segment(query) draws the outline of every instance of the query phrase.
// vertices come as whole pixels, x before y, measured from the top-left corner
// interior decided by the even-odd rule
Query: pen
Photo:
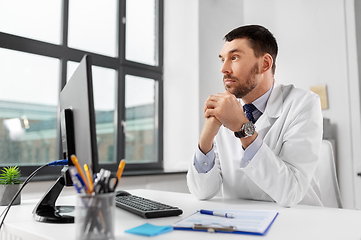
[[[89,189],[92,194],[93,190],[93,181],[90,173],[89,168],[87,164],[84,164],[84,168],[85,172],[89,185],[89,188],[91,189]]]
[[[82,170],[82,169],[79,164],[77,157],[75,155],[71,155],[71,160],[76,168],[78,172],[83,180],[87,188],[87,191],[90,195],[91,193],[88,182],[87,183],[86,178]]]
[[[79,183],[81,184],[82,188],[83,190],[84,188],[84,192],[85,194],[87,192],[87,188],[82,178],[79,174],[80,173],[76,173],[75,175]]]
[[[103,193],[108,193],[110,191],[110,187],[109,184],[111,183],[109,183],[111,175],[111,172],[107,170],[105,170],[103,184],[104,184]]]
[[[234,218],[235,216],[236,215],[229,213],[219,212],[207,210],[200,209],[202,210],[198,211],[202,214],[205,214],[210,215],[223,217],[230,218]]]
[[[78,178],[77,179],[76,173],[74,169],[70,168],[69,171],[70,171],[71,179],[72,179],[73,185],[78,193],[81,193],[81,191],[83,188],[82,184],[81,183]]]
[[[125,162],[126,164],[125,160],[121,160],[119,164],[117,173],[116,174],[117,179],[119,180],[121,176],[125,166]]]
[[[99,173],[97,173],[97,176],[94,183],[94,189],[93,189],[96,194],[101,192],[101,191],[103,188],[104,183],[103,185],[104,171],[106,170],[102,169],[101,169]]]

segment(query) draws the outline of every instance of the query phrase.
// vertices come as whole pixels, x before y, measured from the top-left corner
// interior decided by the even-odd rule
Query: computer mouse
[[[116,196],[125,196],[132,195],[128,192],[123,190],[119,190],[117,191],[116,192]]]

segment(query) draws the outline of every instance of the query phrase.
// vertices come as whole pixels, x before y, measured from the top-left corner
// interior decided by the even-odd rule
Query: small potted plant
[[[11,167],[5,167],[1,170],[0,177],[0,204],[1,206],[5,206],[9,204],[19,189],[20,187],[20,180],[21,174],[19,169],[18,166],[12,166],[14,167],[9,166]],[[14,205],[19,205],[21,201],[21,198],[20,193],[17,198],[15,200],[13,204]]]

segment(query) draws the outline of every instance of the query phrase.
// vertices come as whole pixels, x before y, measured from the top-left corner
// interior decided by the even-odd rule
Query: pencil
[[[118,169],[116,175],[117,179],[119,180],[121,176],[125,166],[125,162],[126,164],[125,160],[121,160],[119,164]]]
[[[89,168],[87,164],[84,164],[84,168],[85,172],[89,185],[90,189],[89,189],[92,194],[93,191],[93,182],[92,177],[90,173]]]
[[[87,188],[87,191],[90,195],[91,193],[88,181],[86,181],[86,178],[83,171],[82,170],[82,169],[79,164],[77,157],[75,155],[71,155],[71,160],[76,168],[78,172],[83,180]]]

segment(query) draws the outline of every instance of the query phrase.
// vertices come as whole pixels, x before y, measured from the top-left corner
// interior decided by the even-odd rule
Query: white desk
[[[361,239],[361,211],[303,206],[298,206],[291,208],[284,208],[279,206],[275,203],[240,200],[225,200],[221,198],[217,198],[207,201],[199,201],[189,194],[148,190],[130,190],[131,193],[180,207],[184,212],[181,216],[165,218],[151,219],[145,219],[116,207],[116,232],[115,230],[116,239],[147,239],[147,237],[140,236],[124,233],[125,230],[147,223],[158,225],[169,225],[191,214],[200,208],[217,209],[275,209],[280,213],[265,236],[261,236],[220,233],[213,234],[204,232],[184,231],[177,230],[151,238],[154,239],[180,239],[184,240],[201,239],[238,239],[258,239],[291,240],[299,239],[306,240],[315,239],[319,240],[324,239],[330,240],[335,239]],[[0,240],[41,240],[45,239],[64,240],[68,240],[75,239],[75,224],[51,224],[36,222],[32,216],[32,211],[38,200],[28,200],[23,202],[20,206],[13,206],[9,212],[4,225],[0,233]],[[73,205],[76,197],[59,197],[57,205],[66,204]],[[4,207],[0,207],[0,211],[3,211]]]

